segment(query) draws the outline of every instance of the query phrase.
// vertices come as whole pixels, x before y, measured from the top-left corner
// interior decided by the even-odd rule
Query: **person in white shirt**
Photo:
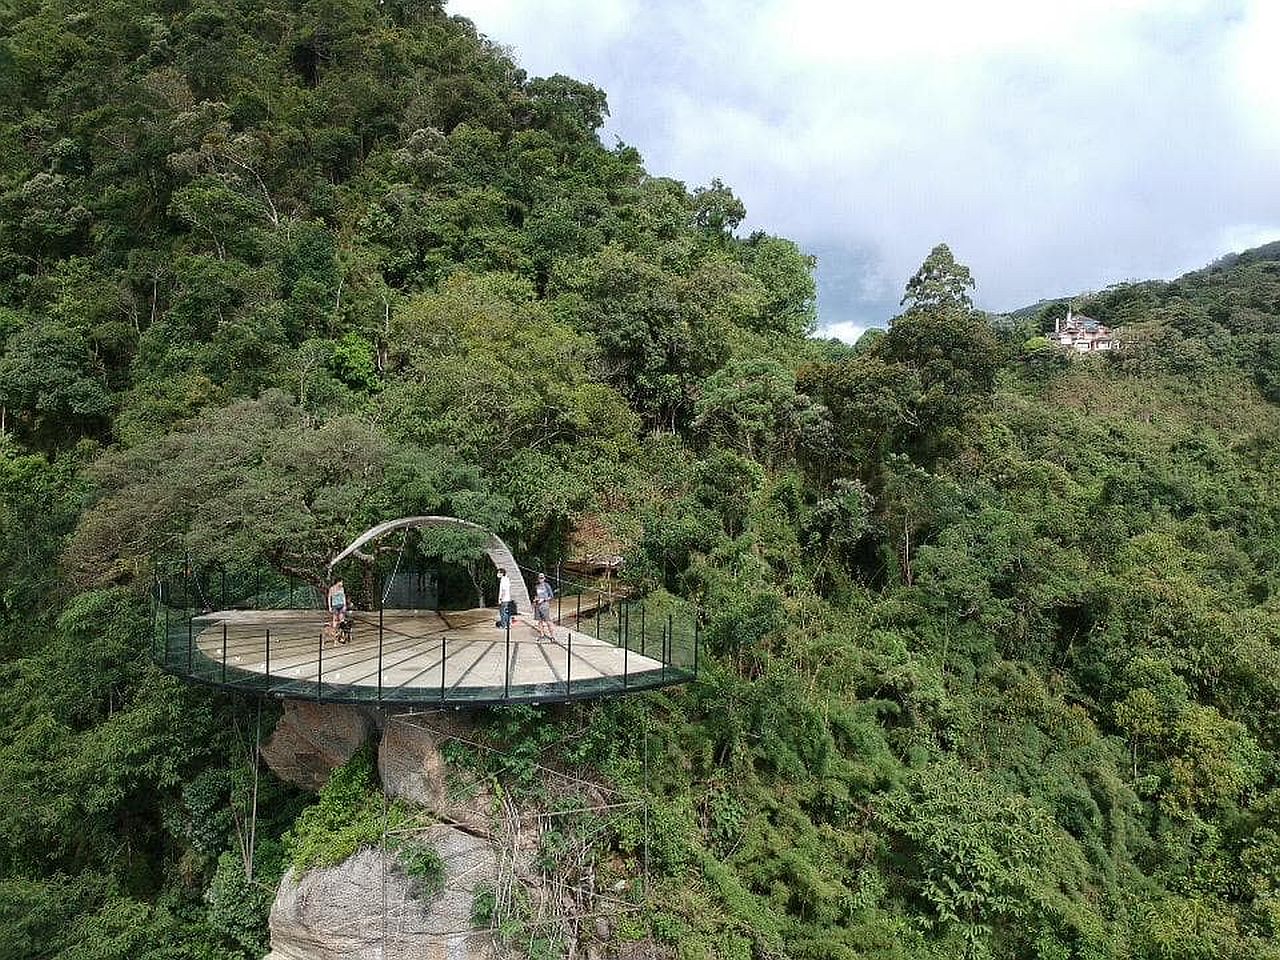
[[[494,625],[501,629],[508,629],[511,621],[511,584],[504,568],[498,568],[499,581],[498,586],[498,610],[499,618]]]

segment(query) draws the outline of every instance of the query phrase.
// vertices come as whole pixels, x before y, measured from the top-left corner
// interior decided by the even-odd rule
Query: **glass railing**
[[[320,586],[265,572],[184,565],[161,570],[156,580],[154,657],[166,670],[194,681],[249,693],[347,703],[428,704],[479,704],[563,701],[621,694],[683,683],[698,675],[702,614],[692,603],[663,592],[637,596],[550,576],[556,595],[550,602],[549,636],[539,636],[533,610],[522,610],[503,627],[493,606],[456,610],[437,609],[438,585],[418,571],[399,572],[364,591],[366,602],[337,627],[323,608]]]

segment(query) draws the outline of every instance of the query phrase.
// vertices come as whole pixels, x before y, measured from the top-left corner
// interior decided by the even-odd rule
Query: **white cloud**
[[[554,0],[534,5],[505,0],[456,0],[450,5],[500,42],[510,43],[532,73],[568,72],[605,88],[614,114],[607,129],[640,148],[651,170],[699,184],[720,175],[745,199],[752,225],[780,232],[822,251],[823,321],[847,325],[881,322],[891,314],[898,290],[934,243],[945,240],[974,271],[981,305],[999,309],[1128,277],[1169,276],[1213,259],[1227,238],[1263,238],[1280,216],[1274,158],[1280,143],[1280,89],[1274,64],[1280,41],[1280,3],[1258,0],[1077,0],[1049,3],[1002,0],[824,3],[817,0],[706,0],[700,3],[633,3],[628,0]],[[832,257],[857,250],[866,281],[854,284]]]
[[[1218,233],[1215,249],[1224,252],[1239,251],[1262,245],[1269,242],[1280,240],[1280,220],[1268,224],[1244,223],[1228,225]]]
[[[568,43],[599,44],[612,42],[625,35],[635,20],[639,4],[630,0],[541,0],[536,4],[506,0],[459,0],[449,4],[449,12],[468,17],[475,23],[479,31],[502,43],[515,41],[541,54],[553,56]]]
[[[1231,33],[1230,60],[1236,95],[1235,105],[1242,118],[1246,129],[1263,147],[1280,148],[1280,69],[1277,65],[1277,48],[1280,43],[1280,4],[1258,0],[1248,5],[1248,11],[1236,21]]]
[[[865,333],[868,327],[850,322],[836,322],[823,327],[817,332],[821,336],[834,338],[850,344],[856,343],[859,338]]]
[[[852,64],[886,67],[949,64],[968,59],[988,60],[995,56],[1034,50],[1093,59],[1099,43],[1151,16],[1187,18],[1219,5],[1205,0],[1073,0],[1069,2],[1028,3],[1024,0],[971,0],[961,4],[946,0],[900,0],[894,3],[833,3],[820,0],[773,0],[765,5],[762,18],[754,19],[755,33],[771,46],[780,38],[782,49],[804,65],[814,64],[825,70],[840,70]]]

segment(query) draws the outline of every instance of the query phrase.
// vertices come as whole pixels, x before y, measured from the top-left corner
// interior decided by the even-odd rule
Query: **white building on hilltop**
[[[1050,341],[1065,349],[1080,353],[1086,353],[1111,350],[1118,347],[1118,341],[1110,328],[1096,320],[1080,314],[1075,314],[1069,305],[1065,318],[1060,318],[1055,322],[1055,331],[1047,336]]]

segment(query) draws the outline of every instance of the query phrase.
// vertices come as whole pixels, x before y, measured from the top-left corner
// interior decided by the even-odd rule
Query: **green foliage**
[[[943,928],[954,927],[965,942],[975,944],[999,929],[1015,936],[1019,930],[1036,929],[1044,922],[1101,927],[1098,918],[1086,918],[1068,904],[1078,897],[1084,878],[1086,861],[1074,843],[1055,825],[1049,812],[1018,796],[1007,795],[959,766],[940,764],[909,778],[902,790],[888,795],[877,812],[880,820],[895,838],[900,838],[916,876],[905,876],[912,894],[919,897]]]
[[[247,879],[243,861],[236,852],[226,851],[219,856],[213,878],[205,894],[209,924],[225,938],[250,955],[259,955],[268,950],[268,942],[264,936],[266,919],[272,898],[269,886],[260,876],[256,882]]]
[[[436,848],[429,843],[415,838],[407,838],[400,841],[396,847],[397,856],[410,879],[410,893],[420,900],[429,900],[443,889],[445,881],[445,863]]]
[[[50,448],[80,435],[98,434],[107,424],[111,410],[111,399],[102,370],[92,354],[89,342],[79,331],[55,324],[27,326],[7,337],[0,361],[0,401],[18,428],[35,446]]]
[[[315,867],[332,866],[348,858],[362,848],[380,842],[386,829],[397,826],[405,817],[399,807],[386,805],[380,793],[374,789],[373,752],[366,746],[333,772],[320,791],[317,803],[303,810],[284,839],[285,854],[294,871],[300,874]],[[416,865],[429,874],[428,854],[415,855],[410,851],[410,875]]]
[[[631,890],[647,850],[653,885],[616,939],[654,937],[683,957],[1269,957],[1280,927],[1277,755],[1280,750],[1280,410],[1280,261],[1270,245],[1171,281],[1119,285],[1080,300],[1079,310],[1121,329],[1122,350],[1071,360],[1039,335],[1066,300],[998,322],[972,310],[973,276],[940,244],[906,285],[902,314],[852,348],[805,339],[816,323],[813,261],[790,241],[761,232],[739,238],[745,207],[721,180],[696,189],[646,173],[634,148],[600,144],[606,94],[569,77],[530,78],[468,22],[435,3],[174,6],[88,2],[19,5],[4,14],[0,171],[0,951],[31,957],[245,957],[262,953],[267,890],[280,870],[332,863],[381,838],[387,820],[367,753],[342,768],[312,805],[264,776],[252,881],[237,820],[247,795],[248,707],[179,685],[150,666],[145,597],[154,553],[269,568],[317,581],[335,547],[387,516],[449,512],[503,533],[523,556],[566,557],[594,538],[626,557],[626,586],[646,590],[651,611],[693,599],[705,608],[702,680],[677,693],[567,709],[493,711],[484,731],[503,751],[448,756],[521,802],[558,803],[545,772],[559,765],[647,802],[606,819],[568,816],[544,837],[543,864],[586,843],[595,869]],[[495,896],[478,890],[476,912],[530,957],[560,952],[526,898],[495,919]],[[438,854],[406,842],[400,858],[424,891],[440,882]],[[451,560],[475,559],[475,538],[442,536],[424,545]]]
[[[968,291],[974,287],[975,282],[968,268],[957,262],[947,244],[938,244],[931,251],[918,271],[907,283],[905,292],[900,304],[908,308],[908,312],[957,311],[967,311],[972,309],[972,301]]]
[[[716,177],[708,187],[700,187],[695,190],[692,199],[694,213],[693,218],[696,225],[714,237],[719,238],[733,233],[746,215],[745,206],[720,179]]]
[[[696,405],[694,428],[714,442],[735,448],[771,465],[780,454],[795,455],[798,448],[814,449],[823,446],[829,433],[826,411],[797,390],[795,373],[782,363],[766,359],[730,361],[705,382],[702,394]]]
[[[742,256],[750,273],[762,286],[765,298],[761,310],[761,321],[753,326],[762,333],[780,335],[810,335],[816,323],[816,286],[812,275],[817,260],[805,254],[792,241],[758,232],[752,234],[742,249]]]

